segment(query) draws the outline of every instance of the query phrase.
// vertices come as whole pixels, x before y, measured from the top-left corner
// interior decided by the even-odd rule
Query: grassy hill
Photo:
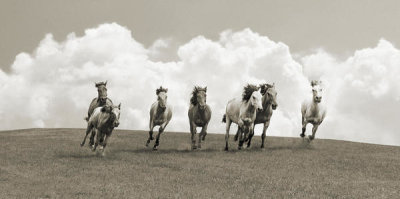
[[[267,137],[266,150],[259,149],[261,137],[254,137],[252,148],[238,151],[232,135],[230,144],[232,151],[224,152],[224,135],[208,135],[202,150],[190,151],[190,133],[166,133],[162,135],[159,150],[155,151],[144,147],[148,132],[140,131],[115,131],[109,141],[108,150],[105,157],[93,153],[87,146],[83,147],[79,146],[84,134],[84,129],[28,129],[0,132],[0,198],[92,198],[96,197],[111,198],[268,198],[398,198],[400,191],[400,147],[367,144],[317,139],[310,145],[305,144],[298,138]]]

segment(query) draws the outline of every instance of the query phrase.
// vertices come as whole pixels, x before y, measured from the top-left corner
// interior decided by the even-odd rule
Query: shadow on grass
[[[181,153],[206,153],[222,151],[223,150],[218,150],[213,148],[199,149],[194,150],[188,149],[163,149],[153,150],[152,147],[147,147],[149,148],[128,149],[115,149],[111,152],[116,153],[127,153],[146,154],[162,154]]]

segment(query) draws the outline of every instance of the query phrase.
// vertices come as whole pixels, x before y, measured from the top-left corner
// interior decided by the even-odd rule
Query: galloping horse
[[[254,125],[260,124],[264,124],[262,135],[262,143],[261,148],[264,148],[264,144],[266,135],[266,131],[269,126],[270,122],[270,118],[272,117],[273,111],[277,108],[278,104],[277,105],[276,99],[277,93],[275,89],[275,84],[273,83],[272,85],[268,84],[262,84],[260,85],[262,97],[262,107],[263,107],[262,111],[257,112],[255,122],[254,120]],[[247,147],[250,147],[251,143],[251,140],[254,134],[254,127],[253,130],[249,136],[249,141],[248,139]],[[236,135],[235,138],[236,140],[238,135]]]
[[[211,118],[211,114],[212,114],[210,107],[206,104],[206,97],[207,87],[202,88],[202,87],[195,86],[192,92],[192,96],[190,100],[191,103],[188,111],[188,115],[190,124],[190,128],[192,144],[192,149],[201,148],[201,143],[202,139],[204,141],[207,134],[207,130],[208,124]],[[197,148],[196,145],[195,135],[197,132],[196,127],[202,127],[201,133],[199,135],[198,144]]]
[[[236,98],[229,101],[226,108],[226,113],[223,118],[223,122],[226,122],[226,132],[225,139],[226,143],[225,150],[228,150],[229,133],[230,127],[232,122],[238,124],[238,130],[239,142],[238,149],[241,149],[244,142],[249,139],[249,135],[253,130],[257,111],[261,111],[263,107],[262,108],[261,100],[262,96],[257,86],[248,84],[248,85],[244,87],[244,91],[242,97],[242,99]]]
[[[101,107],[106,105],[111,106],[113,105],[112,101],[107,97],[107,91],[106,84],[107,86],[107,81],[103,82],[101,82],[95,83],[95,87],[97,87],[98,91],[98,97],[93,99],[89,107],[88,112],[88,116],[86,117],[85,118],[86,121],[89,121],[89,119],[93,112],[97,107]],[[89,143],[90,146],[93,146],[94,142],[94,138],[95,134],[96,133],[92,132]]]
[[[312,100],[303,102],[301,107],[302,119],[302,133],[299,135],[303,138],[305,137],[306,125],[309,123],[313,124],[312,133],[312,135],[309,135],[309,141],[312,141],[315,137],[316,132],[319,126],[323,121],[326,115],[326,107],[321,104],[320,103],[322,99],[322,94],[321,81],[319,81],[313,80],[312,82],[311,80],[312,91],[313,95]]]
[[[80,146],[84,146],[87,137],[90,132],[94,132],[97,136],[96,137],[96,141],[93,146],[92,150],[95,151],[97,146],[100,145],[100,150],[104,153],[101,155],[104,155],[108,139],[111,135],[114,128],[119,126],[120,111],[121,105],[120,103],[118,106],[111,105],[111,106],[107,105],[94,109],[93,113],[89,119],[86,131],[86,134]]]
[[[161,86],[159,87],[161,88],[156,89],[156,95],[158,96],[157,100],[158,101],[153,103],[150,110],[149,137],[146,143],[146,147],[148,147],[151,140],[153,140],[153,128],[158,125],[160,126],[159,128],[159,132],[156,138],[156,141],[153,148],[155,150],[157,150],[161,133],[164,132],[165,129],[172,117],[172,110],[171,106],[167,103],[167,93],[168,89]]]

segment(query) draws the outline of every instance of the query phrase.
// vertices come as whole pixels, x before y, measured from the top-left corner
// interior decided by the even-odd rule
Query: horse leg
[[[101,132],[97,129],[96,128],[94,129],[96,136],[96,140],[94,144],[94,148],[93,146],[92,151],[95,151],[99,143],[101,135]]]
[[[191,126],[191,135],[192,145],[192,149],[197,149],[196,144],[195,136],[197,132],[197,127],[192,121]]]
[[[202,140],[205,141],[205,138],[207,134],[207,131],[208,123],[203,126],[201,134],[202,134]]]
[[[254,127],[252,131],[250,134],[248,139],[247,148],[249,148],[251,144],[252,137],[254,136]]]
[[[156,137],[156,140],[154,145],[153,150],[157,150],[158,149],[160,136],[163,132],[165,127],[165,123],[161,125],[159,129],[158,133]]]
[[[94,144],[94,139],[96,134],[92,128],[90,139],[89,144],[91,146],[95,145]]]
[[[239,133],[240,133],[240,129],[239,126],[234,137],[234,140],[235,142],[238,141]]]
[[[270,121],[271,120],[269,120],[265,122],[264,125],[263,129],[262,136],[261,135],[262,141],[261,148],[264,148],[264,146],[266,135],[267,128],[269,127]]]
[[[320,125],[316,124],[314,125],[313,126],[312,131],[312,135],[309,136],[309,140],[312,141],[315,137],[316,132],[319,126]]]
[[[198,144],[197,148],[200,149],[201,149],[201,143],[203,132],[204,127],[202,127],[202,129],[200,133],[199,132],[198,140]]]
[[[305,136],[307,122],[302,115],[302,133],[300,135],[303,139]]]
[[[245,139],[244,136],[245,132],[249,129],[245,128],[242,128],[239,134],[239,139],[238,137],[239,141],[238,146],[238,150],[241,150],[243,145],[244,139]]]
[[[105,156],[105,150],[108,140],[111,135],[110,133],[110,135],[106,135],[102,145],[103,149],[102,148],[103,153],[102,151],[102,156]]]
[[[229,135],[230,127],[232,122],[227,116],[226,119],[226,131],[225,140],[226,142],[225,151],[228,151],[228,147]]]
[[[153,130],[154,126],[152,122],[150,124],[149,137],[146,143],[146,147],[148,147],[150,142],[150,141],[154,139],[153,134]]]
[[[94,127],[90,124],[88,124],[87,127],[85,136],[83,140],[80,145],[82,146],[80,147],[84,146],[85,143],[88,135],[92,129]]]

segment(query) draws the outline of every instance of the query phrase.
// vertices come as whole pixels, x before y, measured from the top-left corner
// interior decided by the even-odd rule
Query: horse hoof
[[[262,150],[264,147],[264,145],[261,145]]]
[[[153,148],[154,151],[158,150],[158,148],[159,147],[155,146]]]
[[[83,147],[84,145],[84,143],[81,143],[80,146]]]
[[[228,147],[224,147],[226,148],[223,150],[228,151],[229,150]]]
[[[304,138],[305,136],[305,134],[303,133],[299,135],[301,136],[300,137]]]
[[[309,134],[309,139],[311,142],[314,138],[314,136],[310,135]]]
[[[196,146],[192,146],[192,150],[196,150],[198,148]]]
[[[154,139],[153,135],[151,138],[150,136],[150,140],[154,140]]]

